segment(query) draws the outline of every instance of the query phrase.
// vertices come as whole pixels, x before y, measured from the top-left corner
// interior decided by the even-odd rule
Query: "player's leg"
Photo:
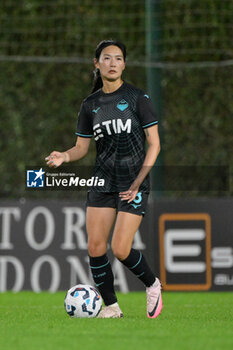
[[[91,272],[96,286],[100,292],[104,301],[105,305],[110,305],[116,303],[117,299],[115,293],[113,283],[113,275],[110,263],[107,256],[107,245],[112,226],[114,222],[116,214],[116,210],[113,208],[109,208],[87,207],[86,216],[86,225],[88,237],[88,249]]]
[[[155,276],[149,267],[142,253],[139,251],[132,248],[132,245],[135,234],[139,227],[142,220],[142,216],[136,215],[131,213],[123,212],[118,212],[116,221],[113,233],[112,241],[111,245],[114,255],[138,277],[148,287],[152,285],[155,281]]]
[[[87,207],[86,214],[86,226],[88,237],[88,252],[90,256],[97,257],[107,253],[107,245],[112,226],[115,220],[116,216],[116,210],[113,208],[107,208]]]
[[[161,287],[159,279],[155,277],[154,273],[151,270],[147,263],[145,258],[141,252],[132,248],[132,245],[135,234],[139,227],[142,219],[142,215],[136,215],[128,212],[124,212],[118,211],[117,217],[114,229],[112,241],[112,249],[115,256],[133,273],[143,282],[146,287],[147,295],[147,316],[150,318],[155,318],[160,314],[162,307]]]
[[[114,289],[114,279],[110,263],[107,256],[107,244],[110,232],[116,216],[116,193],[101,193],[89,192],[87,195],[87,217],[86,217],[88,237],[88,247],[90,258],[90,264],[91,270],[96,286],[99,290],[106,306],[98,315],[99,318],[122,317],[123,315],[119,307]]]

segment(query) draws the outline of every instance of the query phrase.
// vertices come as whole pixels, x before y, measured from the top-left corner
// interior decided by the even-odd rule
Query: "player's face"
[[[101,72],[102,79],[105,79],[109,81],[115,81],[120,78],[121,78],[122,73],[125,68],[125,63],[122,51],[119,47],[112,45],[103,49],[100,56],[99,61],[95,60],[95,66],[100,69],[100,74]]]

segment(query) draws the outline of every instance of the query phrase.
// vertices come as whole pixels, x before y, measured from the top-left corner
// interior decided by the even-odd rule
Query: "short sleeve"
[[[148,95],[143,93],[144,94],[139,95],[137,102],[137,113],[139,117],[142,128],[147,128],[154,125],[158,124],[158,121],[156,113],[154,107],[150,98]]]
[[[78,115],[78,119],[76,131],[76,135],[82,137],[91,138],[93,135],[93,128],[91,116],[88,112],[86,108],[84,101],[81,106],[80,111]]]

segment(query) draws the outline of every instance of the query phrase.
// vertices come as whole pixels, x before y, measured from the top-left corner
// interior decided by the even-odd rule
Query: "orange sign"
[[[171,290],[175,291],[182,290],[186,291],[209,290],[211,287],[212,282],[211,263],[211,219],[208,213],[174,213],[172,214],[162,214],[159,219],[159,233],[160,255],[160,276],[162,284],[164,290]],[[202,265],[204,266],[205,282],[193,284],[189,283],[185,284],[171,284],[167,282],[167,275],[165,249],[165,236],[166,232],[165,227],[166,223],[177,222],[179,221],[182,222],[196,221],[200,221],[204,223],[204,229],[205,233],[203,237],[205,238],[205,264],[203,261]],[[194,247],[198,253],[198,246],[194,246]],[[180,230],[177,227],[176,231]],[[177,271],[173,273],[178,273]],[[190,262],[186,265],[190,264]]]

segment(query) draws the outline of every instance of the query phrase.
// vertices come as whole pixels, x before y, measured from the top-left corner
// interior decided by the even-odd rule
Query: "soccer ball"
[[[70,317],[85,318],[91,318],[96,317],[99,313],[101,309],[102,305],[102,299],[100,295],[97,290],[93,287],[89,285],[79,284],[69,289],[66,295],[64,303],[66,311]]]

